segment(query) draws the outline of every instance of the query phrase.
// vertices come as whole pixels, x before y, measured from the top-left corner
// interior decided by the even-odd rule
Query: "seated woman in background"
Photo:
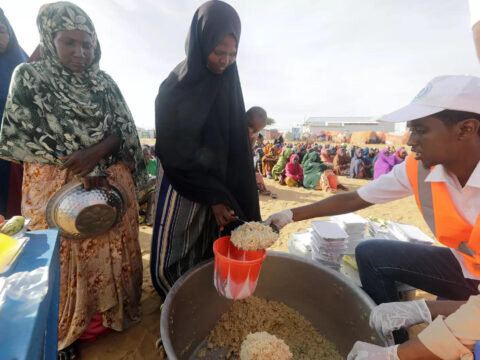
[[[351,178],[359,179],[363,179],[365,178],[365,174],[366,168],[364,157],[364,150],[360,148],[358,148],[355,152],[354,156],[351,161],[350,166],[350,173],[348,177]]]
[[[99,68],[101,53],[94,26],[87,14],[77,6],[67,2],[60,2],[41,6],[37,19],[43,56],[41,61],[19,65],[14,73],[3,117],[3,125],[0,136],[0,156],[24,163],[22,214],[31,219],[30,230],[47,229],[46,206],[51,196],[66,183],[80,179],[86,189],[99,186],[115,186],[123,191],[127,209],[120,221],[106,233],[82,240],[72,239],[62,236],[60,240],[60,278],[58,344],[60,358],[69,359],[75,356],[74,344],[77,339],[93,339],[110,329],[121,331],[139,322],[141,318],[142,257],[138,240],[138,216],[135,186],[142,189],[146,181],[146,168],[135,125],[125,100],[113,79]],[[80,59],[73,54],[84,54]]]
[[[305,165],[309,158],[310,154],[314,151],[312,147],[308,147],[306,150],[306,151],[302,159],[301,158],[301,163],[302,167]]]
[[[338,152],[333,161],[333,170],[336,175],[340,176],[349,174],[350,164],[351,160],[350,155],[349,157],[346,150],[343,146],[338,151]]]
[[[289,147],[285,147],[282,151],[279,157],[277,162],[272,169],[272,175],[273,179],[282,183],[284,182],[285,168],[286,166],[289,161],[290,157],[293,153],[293,149]]]
[[[263,176],[269,179],[273,178],[272,177],[272,170],[278,160],[278,157],[277,152],[275,147],[271,147],[270,149],[270,153],[266,153],[264,157],[262,159],[262,172]]]
[[[290,156],[290,160],[285,169],[285,184],[290,187],[298,186],[302,186],[303,182],[303,170],[299,160],[299,155],[294,154]]]
[[[408,154],[404,147],[400,147],[395,153],[395,156],[397,160],[399,163],[403,162],[406,158]]]
[[[402,160],[398,159],[395,154],[390,154],[389,148],[383,148],[379,153],[376,161],[374,167],[374,179],[376,179],[382,175],[389,173],[393,168],[396,165],[402,162]]]
[[[334,158],[331,153],[331,151],[332,149],[326,145],[325,148],[322,149],[320,154],[322,162],[332,164],[333,166],[333,162]]]
[[[373,177],[373,170],[375,154],[375,150],[374,149],[364,148],[363,150],[364,170],[365,175],[364,178],[367,179],[372,179]]]
[[[348,190],[347,188],[339,183],[337,175],[334,173],[329,164],[324,163],[320,160],[320,156],[318,152],[313,152],[304,167],[304,180],[303,184],[304,188],[312,190],[322,190],[328,192],[335,192],[337,189]]]
[[[309,154],[309,158],[305,162],[303,166],[303,175],[304,173],[303,187],[307,189],[312,190],[316,189],[319,183],[321,175],[325,170],[329,167],[320,160],[320,156],[318,152],[314,151]]]

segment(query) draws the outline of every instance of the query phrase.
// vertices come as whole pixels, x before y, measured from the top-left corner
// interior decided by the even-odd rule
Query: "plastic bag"
[[[48,283],[48,267],[44,266],[31,271],[28,271],[15,273],[8,277],[0,278],[0,309],[2,306],[6,299],[9,298],[19,302],[28,303],[33,305],[44,298],[48,290],[47,281]]]

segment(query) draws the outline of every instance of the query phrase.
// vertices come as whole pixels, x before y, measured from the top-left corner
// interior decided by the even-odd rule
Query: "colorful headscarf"
[[[121,144],[117,153],[111,154],[104,158],[89,176],[107,175],[104,169],[122,160],[131,171],[138,190],[146,184],[146,167],[133,118],[125,101],[117,85],[109,75],[99,69],[101,53],[94,26],[87,14],[77,6],[68,2],[58,2],[41,6],[37,19],[43,56],[42,61],[21,65],[15,70],[3,117],[3,127],[0,136],[0,156],[21,161],[49,164],[62,165],[60,157],[67,156],[78,150],[89,148],[113,134],[121,138]],[[83,72],[73,72],[62,65],[56,51],[53,39],[55,31],[78,30],[84,31],[93,37],[95,52],[93,63]]]
[[[293,149],[286,147],[285,147],[280,155],[278,160],[272,170],[272,173],[275,179],[279,175],[284,171],[286,165],[290,159],[290,158],[293,153]]]
[[[299,155],[295,154],[291,155],[290,160],[286,166],[285,169],[285,174],[286,176],[298,181],[299,180],[303,180],[303,171],[302,167],[299,163],[295,163],[295,160],[299,161]]]
[[[406,149],[404,147],[400,147],[396,152],[395,155],[396,159],[400,162],[403,162],[404,160],[405,159],[400,156],[405,153],[406,153]]]
[[[321,174],[328,168],[326,164],[322,163],[320,156],[318,152],[312,152],[309,157],[308,161],[303,165],[302,164],[304,179],[303,184],[304,188],[314,190],[320,179]]]
[[[351,161],[350,166],[350,171],[349,178],[358,178],[359,175],[363,166],[364,166],[365,162],[363,155],[359,156],[360,151],[364,151],[363,149],[359,148],[355,150],[354,155]]]
[[[376,179],[382,175],[389,173],[395,165],[401,162],[401,160],[397,159],[396,159],[395,155],[390,155],[388,154],[388,150],[389,149],[385,148],[381,150],[380,151],[374,166],[374,179]]]

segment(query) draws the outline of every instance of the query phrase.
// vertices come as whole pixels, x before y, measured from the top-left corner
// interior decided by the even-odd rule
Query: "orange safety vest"
[[[417,205],[423,216],[426,222],[439,242],[460,252],[464,259],[467,267],[470,272],[477,277],[480,277],[480,215],[477,219],[475,226],[473,226],[461,216],[451,198],[446,184],[442,182],[425,182],[425,178],[429,175],[434,166],[430,170],[425,169],[421,161],[415,160],[411,154],[406,161],[406,167],[409,180],[415,195]]]

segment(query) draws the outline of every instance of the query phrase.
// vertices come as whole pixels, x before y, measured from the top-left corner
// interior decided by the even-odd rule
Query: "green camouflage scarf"
[[[106,175],[105,169],[121,160],[131,171],[138,190],[145,186],[147,176],[145,164],[134,121],[126,103],[117,85],[109,75],[99,69],[101,53],[94,26],[87,14],[74,4],[67,2],[58,2],[42,6],[37,17],[37,24],[39,28],[43,61],[18,65],[12,77],[12,81],[3,116],[3,124],[0,134],[0,156],[12,160],[59,165],[63,164],[59,158],[97,144],[113,133],[122,140],[119,151],[104,158],[89,176]],[[62,65],[57,55],[53,39],[56,32],[65,30],[82,30],[91,35],[94,41],[95,53],[93,62],[84,72],[74,73]]]

